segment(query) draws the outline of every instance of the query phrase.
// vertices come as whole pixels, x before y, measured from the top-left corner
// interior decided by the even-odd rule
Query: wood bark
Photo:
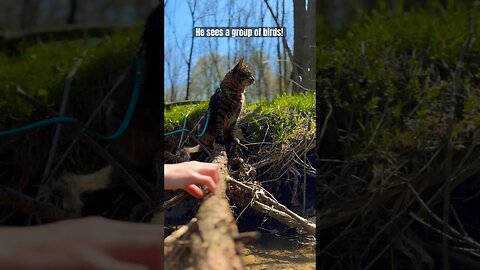
[[[22,29],[26,29],[30,28],[34,25],[35,25],[37,18],[39,4],[38,1],[24,0],[23,3],[22,10],[21,27]]]
[[[291,78],[293,83],[292,88],[292,93],[302,92],[307,89],[311,90],[315,89],[315,53],[315,27],[316,23],[315,8],[315,1],[311,0],[294,0],[294,43],[293,64]]]
[[[70,3],[69,11],[67,19],[67,24],[75,24],[76,22],[77,4],[77,0],[71,0]]]
[[[293,68],[291,76],[291,79],[294,84],[292,87],[292,93],[296,93],[301,91],[302,80],[305,80],[304,75],[305,75],[302,69],[304,67],[305,59],[305,48],[304,48],[306,40],[305,39],[306,30],[305,27],[306,19],[305,0],[294,0],[294,38],[293,61]]]
[[[189,95],[191,83],[191,76],[192,58],[194,47],[195,37],[193,33],[192,33],[190,46],[189,57],[187,63],[187,84],[185,100],[189,100]],[[188,5],[190,12],[192,20],[192,29],[194,29],[196,24],[196,19],[197,21],[195,14],[197,6],[197,0],[194,0],[192,5],[189,1]]]
[[[228,175],[227,162],[227,156],[224,148],[216,152],[213,162],[220,166],[221,176],[215,194],[208,194],[202,201],[196,216],[198,220],[198,229],[191,237],[191,249],[194,260],[195,269],[202,270],[223,270],[236,269],[234,270],[244,269],[244,265],[241,256],[241,249],[244,245],[239,242],[235,243],[234,238],[238,233],[238,229],[227,199],[226,191]]]
[[[313,91],[315,89],[316,73],[316,29],[315,0],[308,0],[308,5],[306,25],[306,37],[305,60],[305,65],[304,69],[306,70],[306,78],[305,87]]]

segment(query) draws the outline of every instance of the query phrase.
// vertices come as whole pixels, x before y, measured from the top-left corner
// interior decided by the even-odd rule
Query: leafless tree
[[[265,74],[264,73],[264,61],[263,52],[266,38],[262,38],[260,44],[258,55],[258,67],[259,71],[258,82],[257,82],[260,87],[258,88],[260,88],[258,92],[259,99],[261,99],[266,96],[265,95],[268,90],[267,86],[265,85],[267,87],[262,87],[262,83],[267,80],[263,80]],[[267,10],[265,10],[263,5],[261,5],[260,8],[260,27],[264,27],[265,11]]]
[[[30,0],[23,0],[22,11],[21,23],[21,27],[22,29],[26,29],[30,28],[35,24],[38,13],[38,8],[39,4],[38,1]]]
[[[165,54],[165,63],[167,64],[167,68],[168,80],[170,83],[170,101],[175,101],[177,96],[177,90],[178,80],[180,72],[180,67],[178,63],[178,57],[176,57],[175,53],[175,49],[167,45]]]
[[[254,101],[265,97],[270,98],[274,97],[274,93],[279,93],[284,88],[287,72],[291,71],[291,64],[285,62],[287,55],[290,63],[292,54],[285,38],[280,39],[281,43],[277,45],[277,57],[271,55],[275,53],[275,38],[245,38],[241,37],[231,38],[196,38],[189,35],[181,36],[177,35],[176,23],[173,17],[174,13],[166,11],[165,16],[169,33],[166,37],[166,43],[171,43],[175,49],[176,57],[182,59],[183,63],[180,74],[185,77],[182,84],[172,86],[167,82],[168,95],[172,98],[180,93],[186,99],[208,98],[216,88],[228,69],[232,68],[240,58],[244,58],[252,68],[257,79],[256,83],[250,87],[246,94],[247,101]],[[258,0],[260,5],[245,5],[241,2],[230,0],[221,4],[214,0],[208,0],[204,2],[189,0],[188,5],[192,27],[205,26],[225,26],[235,27],[272,26],[268,21],[269,12],[273,13],[262,0]],[[276,0],[278,18],[275,14],[275,25],[283,24],[287,19],[285,4],[286,0]],[[221,42],[225,42],[221,45],[226,49],[225,53],[220,54]],[[171,63],[165,63],[165,68],[171,68]],[[172,89],[176,94],[172,96],[171,91]],[[275,70],[274,66],[280,66]],[[281,80],[279,85],[276,81]]]
[[[306,21],[306,32],[305,55],[305,61],[304,68],[306,72],[306,81],[304,85],[307,89],[313,90],[315,89],[316,69],[316,23],[315,4],[315,0],[308,0],[307,12]]]
[[[197,99],[208,99],[212,95],[219,84],[217,68],[212,64],[215,57],[219,69],[224,70],[228,70],[227,60],[227,56],[223,55],[207,53],[199,58],[196,62],[192,70],[192,74],[191,97]]]
[[[339,29],[345,25],[353,16],[357,6],[356,3],[359,1],[351,0],[339,0],[335,1],[323,0],[319,0],[316,4],[320,6],[319,11],[324,20],[327,25],[335,29]],[[367,0],[364,2],[371,2]],[[374,0],[374,1],[378,3],[378,1]],[[369,3],[362,3],[367,4]]]
[[[286,60],[286,56],[288,56],[289,61],[292,65],[294,61],[293,54],[288,44],[287,40],[285,36],[284,35],[281,39],[281,40],[283,44],[284,59],[278,61],[285,63],[283,71],[284,71],[284,73],[283,77],[285,81],[284,85],[287,85],[287,71],[288,63],[284,60]],[[285,1],[283,0],[282,5],[282,21],[279,20],[278,13],[278,11],[276,15],[270,5],[268,0],[263,0],[266,5],[275,22],[277,27],[283,27],[284,25],[285,13]]]
[[[283,85],[282,75],[283,67],[282,54],[280,48],[280,37],[277,37],[276,47],[278,64],[278,68],[279,72],[278,77],[278,93],[282,93],[284,88]],[[279,1],[277,0],[276,3],[276,14],[280,14],[279,11]],[[283,23],[284,16],[283,14],[281,18],[283,26]],[[283,0],[283,4],[284,2],[284,0]]]
[[[75,0],[71,0],[70,3],[70,7],[67,19],[67,24],[74,24],[76,20],[75,21],[77,9],[77,1]]]
[[[315,1],[311,0],[294,0],[294,41],[293,70],[291,78],[294,83],[292,90],[294,92],[299,92],[305,89],[314,89],[315,51]]]
[[[205,40],[208,46],[211,60],[216,72],[217,77],[216,78],[218,82],[222,79],[221,69],[219,61],[219,56],[218,52],[219,46],[219,38],[207,38]],[[220,25],[218,17],[219,11],[218,13],[219,4],[217,0],[210,0],[206,3],[209,7],[209,12],[204,16],[202,21],[203,25],[208,25],[213,19],[213,25]]]
[[[189,93],[191,81],[191,76],[192,58],[194,47],[195,37],[193,33],[192,32],[189,54],[187,64],[187,86],[185,100],[189,100]],[[197,9],[197,0],[191,0],[193,1],[188,1],[188,5],[191,16],[192,22],[192,29],[194,29],[196,25],[196,23],[198,19],[196,15]]]

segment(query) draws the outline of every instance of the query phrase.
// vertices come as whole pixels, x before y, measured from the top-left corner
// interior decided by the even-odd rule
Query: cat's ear
[[[238,69],[244,66],[243,62],[243,58],[241,58],[235,67],[237,69]]]

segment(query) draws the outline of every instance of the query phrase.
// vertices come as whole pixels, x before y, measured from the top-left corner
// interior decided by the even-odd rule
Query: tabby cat
[[[209,104],[210,115],[205,134],[201,137],[200,142],[206,146],[212,146],[214,143],[224,145],[226,141],[231,141],[240,145],[239,135],[240,133],[237,124],[237,120],[241,111],[245,98],[244,94],[246,87],[250,86],[255,80],[249,67],[245,65],[242,58],[235,67],[226,74],[219,87],[211,98]],[[189,160],[190,154],[195,153],[200,151],[200,145],[184,148],[180,153]]]

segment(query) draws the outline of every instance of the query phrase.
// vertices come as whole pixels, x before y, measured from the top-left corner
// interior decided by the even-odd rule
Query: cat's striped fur
[[[238,131],[237,120],[242,109],[245,98],[244,94],[246,87],[252,84],[255,80],[249,67],[245,65],[242,58],[236,66],[227,73],[221,83],[219,89],[212,96],[209,103],[210,117],[205,134],[200,139],[201,143],[207,146],[211,146],[215,143],[225,145],[225,141],[231,141],[236,143],[240,143],[238,136]],[[187,159],[193,153],[200,151],[200,145],[192,147],[187,147],[182,150],[183,154]]]

